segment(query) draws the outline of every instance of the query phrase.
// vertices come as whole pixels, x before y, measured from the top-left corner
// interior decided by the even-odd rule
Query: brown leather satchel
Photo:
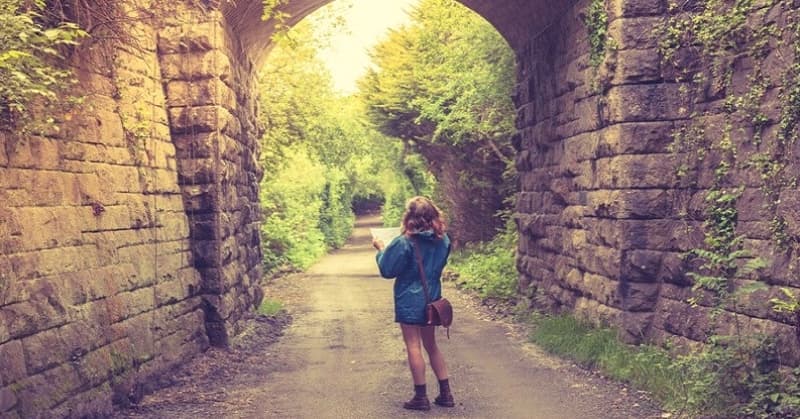
[[[425,297],[426,305],[426,324],[436,326],[441,325],[446,329],[448,340],[449,338],[449,329],[452,323],[453,317],[453,311],[450,302],[444,297],[432,302],[430,300],[430,295],[427,281],[421,256],[417,245],[416,240],[412,240],[412,246],[414,249]]]

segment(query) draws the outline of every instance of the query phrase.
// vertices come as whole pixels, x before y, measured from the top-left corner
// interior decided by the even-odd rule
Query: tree
[[[487,240],[503,222],[493,216],[504,207],[503,202],[513,194],[513,149],[509,140],[514,132],[513,117],[515,113],[510,94],[514,81],[514,53],[493,27],[477,15],[452,0],[423,0],[413,12],[411,25],[391,32],[371,53],[376,66],[359,83],[361,97],[366,103],[369,117],[384,134],[403,139],[422,154],[439,182],[441,195],[449,214],[453,230],[461,241]]]

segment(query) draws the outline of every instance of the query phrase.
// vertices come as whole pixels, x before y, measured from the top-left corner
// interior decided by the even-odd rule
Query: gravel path
[[[429,413],[402,410],[401,403],[411,396],[412,387],[399,328],[393,321],[392,282],[378,278],[367,227],[377,226],[378,218],[362,218],[347,245],[322,259],[306,273],[288,275],[272,281],[266,288],[267,298],[281,300],[289,312],[270,320],[258,316],[248,321],[248,332],[236,339],[230,350],[210,349],[170,377],[172,385],[144,398],[140,404],[117,412],[116,418],[400,418],[404,417],[515,418],[661,418],[663,413],[646,396],[550,356],[525,341],[521,328],[513,323],[499,319],[475,299],[447,285],[444,290],[456,310],[450,341],[440,334],[440,344],[449,365],[456,407],[448,409],[435,406]],[[428,367],[429,397],[435,396],[436,380]]]

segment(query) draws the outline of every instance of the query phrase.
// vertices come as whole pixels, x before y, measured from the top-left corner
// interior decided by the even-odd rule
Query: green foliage
[[[51,27],[44,24],[41,15],[47,3],[43,0],[28,1],[24,0],[0,0],[0,80],[4,80],[0,85],[0,128],[20,128],[31,121],[31,106],[35,103],[46,104],[58,102],[60,93],[72,82],[72,72],[56,64],[62,59],[66,47],[75,45],[87,34],[74,23],[63,22]],[[52,118],[47,121],[52,124]]]
[[[271,178],[264,181],[261,188],[262,206],[265,216],[262,226],[262,242],[265,266],[269,270],[287,264],[304,270],[326,252],[325,237],[320,228],[320,214],[323,204],[320,198],[326,184],[325,169],[309,152],[304,146],[298,145],[284,150],[285,155],[284,167]]]
[[[424,0],[412,11],[412,24],[392,32],[372,50],[374,67],[359,83],[361,99],[365,102],[370,120],[386,135],[402,139],[408,156],[414,150],[425,158],[426,170],[415,170],[407,174],[411,180],[428,171],[434,174],[439,185],[437,201],[450,216],[451,231],[458,232],[461,237],[468,237],[469,230],[485,229],[491,235],[498,223],[493,213],[502,207],[503,199],[513,192],[513,150],[510,139],[515,130],[513,120],[515,112],[510,96],[514,82],[514,55],[503,39],[489,23],[453,0]],[[395,198],[390,197],[387,219],[395,220]],[[471,222],[470,216],[487,220],[481,225]],[[511,174],[503,178],[504,171]]]
[[[796,380],[799,370],[781,372],[778,352],[773,340],[757,336],[748,336],[745,340],[726,337],[713,337],[705,349],[676,358],[674,370],[680,375],[685,387],[682,397],[671,402],[672,406],[688,412],[693,416],[701,414],[715,418],[741,417],[756,418],[784,418],[795,417],[800,411],[799,385]]]
[[[536,316],[533,320],[533,328],[530,339],[549,352],[568,358],[588,368],[596,368],[613,378],[628,382],[651,393],[663,402],[670,403],[679,398],[684,384],[677,373],[673,360],[665,350],[649,346],[633,347],[620,342],[616,337],[616,332],[610,329],[593,327],[570,316]]]
[[[511,152],[508,138],[514,131],[513,122],[514,108],[508,97],[514,83],[514,56],[508,45],[491,25],[469,10],[451,0],[425,0],[414,9],[412,26],[393,32],[375,48],[372,55],[378,69],[371,72],[359,83],[371,117],[386,135],[432,142],[441,141],[452,144],[478,141],[490,148],[489,141],[502,141],[497,151],[506,158]]]
[[[550,352],[571,359],[585,367],[598,369],[612,378],[627,382],[650,393],[668,409],[677,411],[689,417],[726,418],[737,417],[760,418],[795,418],[800,412],[800,369],[780,372],[776,347],[772,341],[754,336],[743,342],[715,336],[703,350],[681,355],[672,355],[668,350],[646,345],[635,347],[619,342],[616,331],[606,328],[598,328],[569,316],[550,316],[535,315],[532,320],[533,329],[529,339]]]
[[[364,111],[357,99],[339,97],[334,91],[328,70],[317,57],[317,39],[308,23],[302,23],[274,40],[276,45],[270,55],[260,81],[261,110],[260,118],[265,128],[262,144],[262,165],[266,173],[261,185],[261,200],[265,219],[262,229],[264,264],[268,271],[285,266],[304,269],[330,249],[342,246],[350,234],[354,220],[353,201],[360,197],[375,197],[388,202],[387,196],[402,195],[402,201],[413,195],[414,183],[430,183],[423,172],[420,179],[414,165],[406,162],[414,160],[397,142],[391,141],[370,127],[363,118]]]
[[[518,233],[513,223],[509,222],[504,230],[489,242],[470,244],[464,249],[452,254],[448,269],[457,274],[457,283],[467,289],[477,291],[483,298],[513,298],[516,294],[518,274],[516,268],[516,259],[515,255],[518,239]]]
[[[280,301],[271,299],[265,298],[260,305],[256,311],[260,314],[268,317],[272,317],[279,313],[283,309],[283,305]]]
[[[590,64],[594,69],[598,68],[605,58],[607,45],[608,19],[608,15],[605,4],[605,0],[592,0],[587,9],[584,23],[586,24],[589,39],[590,49]]]

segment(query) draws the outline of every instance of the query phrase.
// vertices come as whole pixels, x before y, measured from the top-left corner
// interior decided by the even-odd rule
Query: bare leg
[[[436,328],[433,326],[420,327],[422,342],[429,358],[431,366],[438,380],[443,380],[448,379],[449,374],[443,354],[440,351],[436,342],[435,332]]]
[[[420,329],[426,329],[419,326],[402,324],[400,323],[403,337],[406,347],[409,367],[411,371],[413,381],[415,385],[421,385],[425,384],[425,363],[422,352],[421,344]]]

